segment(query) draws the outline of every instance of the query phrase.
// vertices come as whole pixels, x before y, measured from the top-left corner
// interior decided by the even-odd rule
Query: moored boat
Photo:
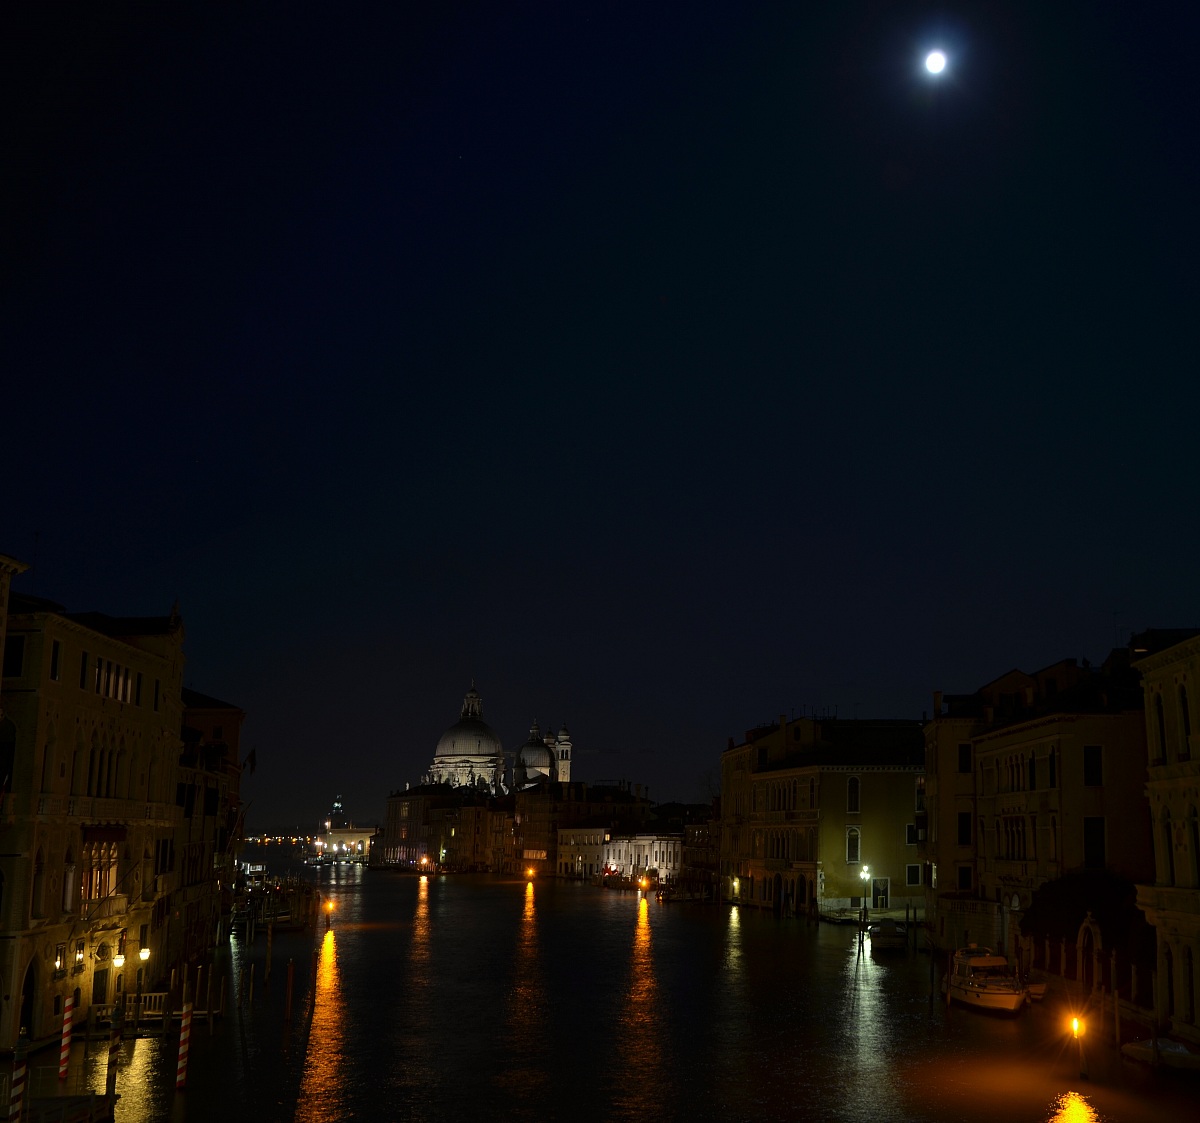
[[[989,948],[971,944],[955,952],[948,983],[950,999],[969,1006],[1015,1013],[1021,1010],[1028,1000],[1028,992],[1004,957],[996,954]]]
[[[906,949],[908,940],[907,929],[903,924],[897,923],[894,919],[885,917],[869,925],[867,932],[871,942],[872,950]]]

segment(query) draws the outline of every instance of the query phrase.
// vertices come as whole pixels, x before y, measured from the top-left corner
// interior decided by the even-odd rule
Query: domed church
[[[543,736],[535,718],[530,730],[529,738],[517,752],[514,762],[513,775],[513,785],[516,790],[527,788],[545,780],[563,782],[570,781],[572,747],[569,730],[564,724],[557,735],[549,734]]]
[[[428,782],[449,784],[455,787],[476,787],[498,795],[504,788],[505,758],[500,738],[482,718],[482,700],[473,683],[464,698],[459,720],[440,737],[428,776]]]
[[[528,739],[513,756],[511,778],[507,771],[505,754],[499,736],[482,718],[482,700],[473,683],[464,698],[459,720],[442,735],[437,745],[433,761],[422,782],[432,784],[446,784],[458,788],[472,788],[495,795],[532,787],[544,781],[565,782],[570,781],[572,745],[569,731],[564,724],[557,735],[550,733],[543,735],[537,722],[533,722]]]

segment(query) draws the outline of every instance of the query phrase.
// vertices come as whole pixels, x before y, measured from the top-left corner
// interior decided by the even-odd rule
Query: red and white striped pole
[[[191,1023],[193,1006],[191,1002],[185,1002],[182,1013],[177,1067],[176,1090],[181,1091],[185,1089]]]
[[[14,1054],[13,1069],[10,1090],[9,1110],[7,1118],[12,1123],[21,1120],[27,1068],[26,1063],[28,1044],[28,1037],[22,1027]]]
[[[65,998],[60,1053],[59,1073],[58,1077],[60,1081],[66,1080],[68,1073],[70,1051],[72,1036],[74,1005],[74,997],[72,993]]]

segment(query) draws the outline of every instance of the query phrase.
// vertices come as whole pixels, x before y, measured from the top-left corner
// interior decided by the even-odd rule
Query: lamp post
[[[139,950],[138,954],[140,962],[136,977],[136,990],[134,1016],[135,1031],[140,1021],[142,988],[144,971],[150,957],[150,949],[143,945]]]
[[[862,917],[865,926],[868,916],[868,901],[870,897],[870,891],[871,877],[868,865],[863,865],[859,875],[864,884],[863,897],[863,908]]]
[[[117,978],[116,994],[117,1002],[114,1006],[123,1006],[125,999],[123,984],[123,973]],[[121,952],[117,952],[113,957],[112,961],[114,967],[118,972],[122,972],[125,964],[125,955]],[[114,1008],[114,1019],[116,1016],[116,1012]]]

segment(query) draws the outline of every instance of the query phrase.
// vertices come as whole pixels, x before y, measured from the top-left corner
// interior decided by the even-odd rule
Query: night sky
[[[356,821],[382,818],[387,791],[418,780],[473,677],[506,749],[522,743],[532,719],[573,730],[576,779],[649,783],[652,798],[707,799],[728,737],[787,712],[920,718],[934,689],[967,692],[1016,665],[1030,671],[1066,656],[1100,660],[1135,629],[1200,624],[1197,440],[1200,225],[1200,15],[1194,3],[617,4],[6,5],[3,12],[2,439],[5,465],[0,550],[35,565],[13,588],[111,614],[184,613],[189,686],[241,705],[259,769],[244,783],[251,829],[313,828],[339,792]],[[937,81],[921,65],[935,45],[951,60]]]

